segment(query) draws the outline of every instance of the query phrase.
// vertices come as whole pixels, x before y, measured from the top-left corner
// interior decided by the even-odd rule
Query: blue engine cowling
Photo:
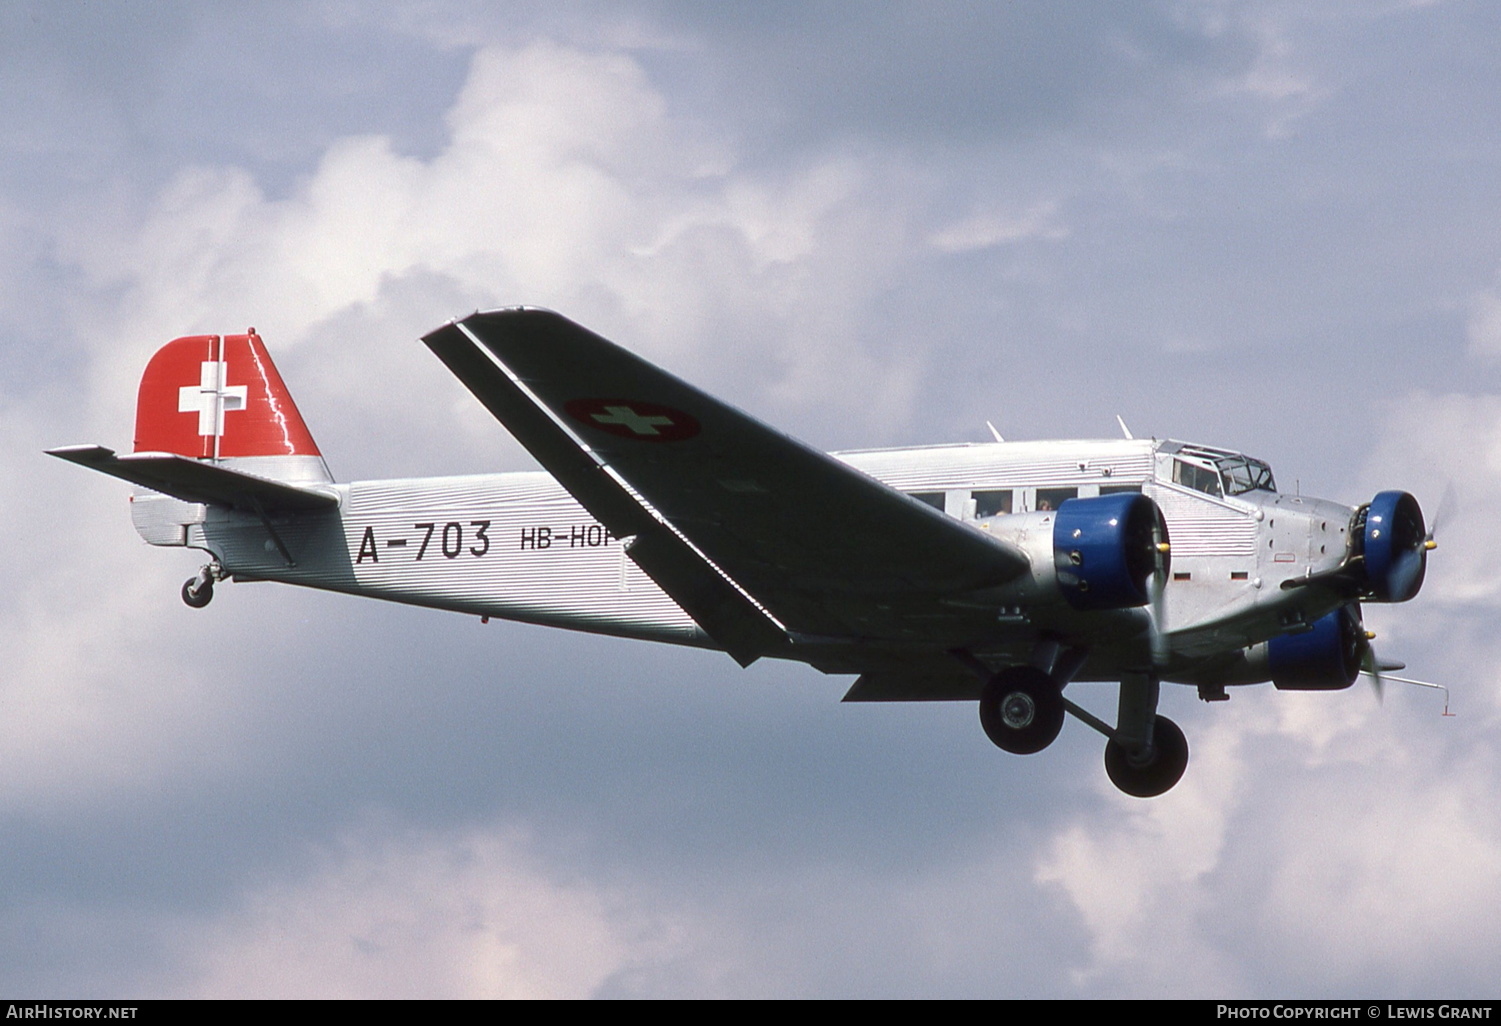
[[[1159,565],[1164,576],[1168,573],[1167,526],[1160,509],[1152,499],[1138,492],[1124,492],[1093,498],[1068,499],[1060,505],[1054,521],[1053,540],[1056,580],[1068,603],[1078,610],[1106,610],[1144,606],[1150,601],[1149,579]]]
[[[1340,690],[1352,685],[1362,666],[1368,645],[1357,603],[1351,603],[1313,622],[1311,630],[1274,637],[1267,644],[1267,664],[1275,687],[1284,690]]]
[[[1426,571],[1427,539],[1422,511],[1416,499],[1409,493],[1402,491],[1386,491],[1378,494],[1364,510],[1357,513],[1355,537],[1361,547],[1366,591],[1371,599],[1381,602],[1402,602],[1413,598],[1421,588]]]

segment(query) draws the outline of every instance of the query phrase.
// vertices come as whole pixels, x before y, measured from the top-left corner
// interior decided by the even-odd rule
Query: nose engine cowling
[[[1360,556],[1364,589],[1370,600],[1381,602],[1404,602],[1414,597],[1420,590],[1425,576],[1427,552],[1431,545],[1420,506],[1412,495],[1404,491],[1384,491],[1375,496],[1369,504],[1357,510],[1352,525],[1352,534]]]

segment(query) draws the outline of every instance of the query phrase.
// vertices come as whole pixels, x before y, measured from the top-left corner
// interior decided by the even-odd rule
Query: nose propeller
[[[1422,511],[1416,499],[1409,492],[1387,491],[1377,494],[1366,509],[1363,542],[1365,571],[1372,599],[1383,602],[1404,602],[1415,596],[1421,587],[1425,573],[1427,553],[1437,546],[1432,533],[1425,528]]]

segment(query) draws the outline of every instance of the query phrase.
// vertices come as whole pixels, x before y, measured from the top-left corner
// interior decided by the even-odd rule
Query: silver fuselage
[[[627,557],[625,547],[544,471],[328,484],[339,505],[323,512],[262,518],[223,507],[194,505],[152,493],[137,493],[132,508],[136,526],[149,542],[206,549],[237,580],[269,580],[562,628],[703,647],[716,647],[691,618]],[[1272,636],[1336,609],[1340,601],[1315,589],[1285,589],[1282,583],[1336,568],[1347,555],[1352,509],[1332,502],[1257,489],[1235,494],[1178,483],[1173,467],[1180,443],[1124,440],[980,443],[846,452],[837,457],[896,490],[921,497],[953,516],[1005,537],[1024,528],[1046,530],[1048,510],[1067,497],[1088,498],[1113,490],[1138,488],[1161,505],[1171,538],[1171,578],[1165,589],[1165,622],[1174,645],[1169,679],[1191,682],[1249,683],[1264,678],[1250,649]],[[1083,668],[1079,679],[1119,679],[1122,658],[1107,646]],[[1146,628],[1146,610],[1123,610],[1115,617],[1117,637],[1138,638]],[[1047,615],[1001,603],[996,617]],[[1070,620],[1062,613],[1054,631],[1066,635]]]

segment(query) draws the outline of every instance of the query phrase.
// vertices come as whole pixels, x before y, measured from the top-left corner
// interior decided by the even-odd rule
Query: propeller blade
[[[1391,572],[1394,593],[1401,595],[1408,594],[1415,590],[1425,571],[1426,552],[1436,546],[1430,535],[1421,541],[1417,547],[1404,553],[1396,560]]]
[[[1167,538],[1164,524],[1160,521],[1153,533],[1154,569],[1151,576],[1149,605],[1151,658],[1153,669],[1160,672],[1167,667],[1170,656],[1170,645],[1167,637],[1166,590],[1168,582],[1170,546]]]
[[[1423,541],[1422,548],[1423,553],[1435,550],[1438,546],[1436,539],[1437,532],[1441,523],[1446,523],[1454,516],[1458,504],[1457,491],[1452,479],[1446,486],[1438,507],[1429,525]]]
[[[1362,667],[1360,672],[1372,680],[1373,692],[1379,704],[1384,705],[1384,679],[1382,673],[1380,661],[1376,659],[1374,651],[1368,639],[1362,659]]]

